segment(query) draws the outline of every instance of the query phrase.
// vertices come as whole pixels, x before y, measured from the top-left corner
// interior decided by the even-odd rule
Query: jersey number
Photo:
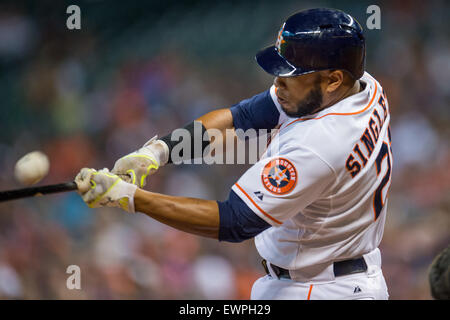
[[[386,157],[388,167],[386,173],[377,189],[374,194],[373,201],[373,205],[375,217],[374,221],[377,219],[381,212],[385,202],[383,199],[383,190],[390,181],[391,177],[391,161],[389,152],[389,148],[388,143],[384,142],[378,155],[375,162],[376,164],[377,176],[380,174],[383,162]],[[388,192],[386,192],[386,198]]]

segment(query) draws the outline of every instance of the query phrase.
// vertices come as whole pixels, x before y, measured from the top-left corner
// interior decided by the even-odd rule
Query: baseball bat
[[[71,181],[71,182],[50,185],[31,187],[4,191],[0,191],[0,202],[2,202],[29,197],[39,196],[42,195],[55,193],[71,191],[77,190],[77,186],[75,182]]]

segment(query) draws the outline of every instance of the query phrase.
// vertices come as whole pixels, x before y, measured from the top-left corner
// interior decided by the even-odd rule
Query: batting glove
[[[141,188],[146,185],[146,177],[154,173],[162,166],[166,164],[169,158],[169,149],[165,142],[157,140],[157,136],[155,136],[145,144],[142,148],[123,157],[116,161],[111,173],[121,176],[121,178]]]
[[[109,172],[106,168],[99,171],[93,169],[83,168],[78,174],[74,180],[78,187],[78,191],[81,195],[83,200],[89,207],[94,208],[105,206],[110,207],[118,207],[131,213],[135,213],[134,200],[134,196],[137,186],[126,182],[121,179],[116,175]]]

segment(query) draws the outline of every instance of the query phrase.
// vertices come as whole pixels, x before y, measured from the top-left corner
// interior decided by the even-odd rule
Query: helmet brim
[[[296,76],[308,73],[315,72],[310,70],[304,70],[300,68],[294,66],[290,63],[282,56],[279,53],[276,46],[270,46],[258,52],[255,57],[258,64],[268,73],[275,76],[283,77],[287,77]]]

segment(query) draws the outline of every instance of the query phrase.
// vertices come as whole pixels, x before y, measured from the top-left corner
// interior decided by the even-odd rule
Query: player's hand
[[[146,185],[146,177],[156,172],[160,167],[167,163],[169,155],[168,147],[165,143],[159,140],[156,140],[157,136],[155,136],[145,144],[142,148],[123,157],[117,160],[111,172],[119,176],[123,179],[141,188]]]
[[[103,206],[114,207],[119,207],[129,212],[133,213],[135,212],[134,203],[134,194],[138,186],[125,182],[117,176],[111,173],[106,168],[99,171],[93,169],[83,168],[78,174],[74,180],[78,187],[78,191],[81,195],[83,200],[89,207],[94,208]]]

